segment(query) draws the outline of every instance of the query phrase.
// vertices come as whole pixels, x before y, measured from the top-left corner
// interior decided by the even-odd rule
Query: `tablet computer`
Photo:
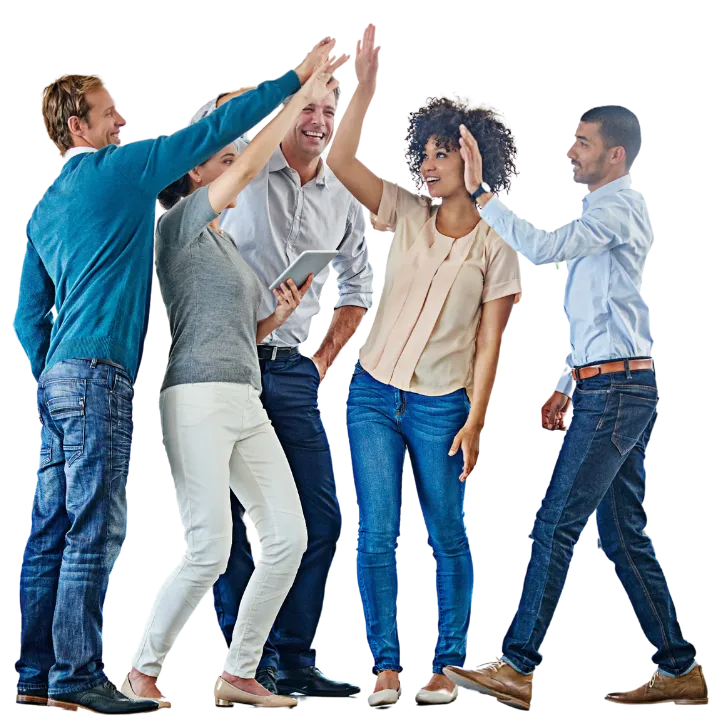
[[[299,289],[306,281],[311,272],[315,277],[339,252],[335,251],[307,250],[301,253],[297,259],[279,275],[277,279],[269,286],[270,291],[279,288],[280,284],[291,278]]]

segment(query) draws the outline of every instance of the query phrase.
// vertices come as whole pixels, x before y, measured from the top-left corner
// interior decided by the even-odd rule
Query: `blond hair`
[[[49,136],[63,155],[73,146],[73,141],[68,124],[71,117],[76,116],[87,123],[90,107],[86,98],[86,94],[104,87],[99,77],[92,75],[64,75],[44,89],[42,107],[44,123]]]

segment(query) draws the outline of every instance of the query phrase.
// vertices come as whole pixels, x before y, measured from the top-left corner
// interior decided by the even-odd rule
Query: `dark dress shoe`
[[[333,681],[324,676],[321,671],[314,666],[287,671],[279,670],[277,676],[277,691],[284,695],[296,693],[308,696],[325,697],[347,697],[360,692],[360,688],[349,683]]]
[[[104,714],[128,714],[153,711],[158,709],[158,703],[152,700],[133,700],[120,693],[110,681],[105,682],[87,690],[77,692],[51,696],[48,699],[48,705],[74,711],[81,708]]]
[[[279,694],[276,679],[276,674],[277,672],[275,668],[270,666],[262,667],[257,669],[255,676],[256,681],[271,693],[276,695]]]
[[[16,699],[16,703],[21,704],[37,705],[46,706],[48,703],[47,689],[43,690],[33,690],[25,692],[18,692]]]

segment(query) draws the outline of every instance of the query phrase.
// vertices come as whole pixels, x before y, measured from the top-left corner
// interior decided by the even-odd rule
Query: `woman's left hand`
[[[278,303],[274,312],[275,318],[280,325],[286,322],[290,316],[298,306],[312,283],[313,275],[310,274],[302,287],[299,290],[292,279],[288,279],[286,283],[282,283],[279,288],[272,291]]]
[[[476,465],[479,453],[480,432],[480,428],[466,424],[456,435],[448,454],[451,456],[455,456],[459,449],[462,449],[464,463],[462,473],[459,477],[460,482],[464,482],[468,477]]]
[[[464,180],[467,192],[471,194],[477,191],[483,181],[483,176],[482,159],[477,142],[465,125],[460,124],[460,153],[464,163]]]

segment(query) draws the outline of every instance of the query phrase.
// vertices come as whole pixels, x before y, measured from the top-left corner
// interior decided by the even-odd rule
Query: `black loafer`
[[[275,668],[270,666],[262,667],[257,669],[255,676],[256,681],[271,693],[276,695],[279,694],[276,679],[276,674],[277,672]]]
[[[128,714],[155,711],[159,708],[158,703],[152,700],[133,700],[120,693],[110,681],[105,682],[87,690],[77,692],[51,696],[48,699],[48,705],[74,711],[81,708],[104,714]]]
[[[360,688],[349,683],[333,681],[324,676],[321,671],[314,666],[287,671],[279,670],[277,676],[277,693],[284,695],[296,693],[308,696],[323,697],[347,697],[360,692]]]

